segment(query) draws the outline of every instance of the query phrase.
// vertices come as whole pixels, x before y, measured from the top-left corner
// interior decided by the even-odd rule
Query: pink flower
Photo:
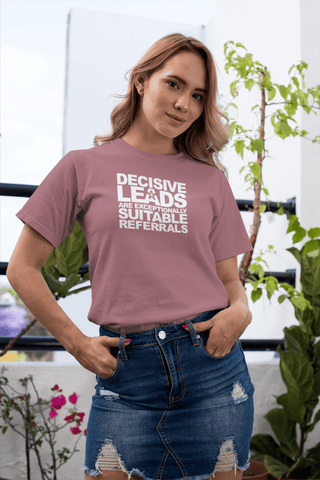
[[[59,386],[56,384],[55,383],[54,387],[51,388],[52,391],[57,390],[59,390]]]
[[[56,397],[55,397],[52,399],[50,407],[57,410],[61,408],[62,406],[66,404],[66,400],[64,396],[65,395],[60,395]]]
[[[74,436],[75,435],[81,433],[81,431],[78,426],[74,427],[70,427],[70,430]]]
[[[87,432],[87,427],[84,431],[84,435],[86,436]]]
[[[64,419],[66,422],[70,422],[74,420],[75,416],[74,412],[73,414],[65,417]]]
[[[76,404],[78,397],[76,393],[73,393],[73,394],[69,396],[69,400],[72,404]]]
[[[52,419],[56,416],[59,414],[55,411],[57,410],[51,409],[49,412],[48,416]]]
[[[84,415],[85,417],[85,413],[83,412],[79,412],[81,413],[77,413],[77,416],[81,417],[80,418],[81,423],[83,420]]]

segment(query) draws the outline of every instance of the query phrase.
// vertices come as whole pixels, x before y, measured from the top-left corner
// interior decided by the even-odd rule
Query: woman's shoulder
[[[108,157],[108,153],[111,152],[111,146],[110,142],[87,148],[69,150],[69,151],[65,156],[70,158],[74,162],[76,166],[84,162],[86,163],[90,161],[98,161],[104,159],[104,160]]]

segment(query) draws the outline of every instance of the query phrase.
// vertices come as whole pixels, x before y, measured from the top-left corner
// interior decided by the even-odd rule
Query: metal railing
[[[54,337],[28,336],[22,336],[15,344],[13,349],[17,351],[37,350],[56,351],[63,351],[66,349]],[[284,339],[239,339],[244,350],[249,351],[276,351],[278,345],[284,346]],[[37,185],[29,185],[5,183],[0,183],[0,195],[14,197],[30,197],[37,188]],[[285,202],[268,202],[260,201],[268,207],[266,211],[275,212],[282,207],[288,219],[290,214],[295,214],[296,210],[296,197],[291,197]],[[284,272],[265,272],[264,276],[274,276],[281,282],[285,282],[295,287],[296,269],[289,269]],[[236,201],[240,211],[251,211],[253,208],[253,200],[246,200],[238,199]],[[8,344],[12,337],[0,337],[0,351]],[[8,262],[0,262],[0,275],[6,275]],[[89,264],[87,263],[78,270],[82,277],[88,271]],[[254,278],[258,278],[258,274],[253,274]]]
[[[13,350],[18,351],[38,350],[55,351],[65,351],[65,348],[59,343],[57,339],[53,337],[28,336],[26,337],[22,337],[14,344]],[[241,345],[245,351],[276,351],[277,346],[280,344],[283,349],[284,343],[284,339],[240,339]],[[11,339],[8,337],[0,337],[0,350],[4,349]]]

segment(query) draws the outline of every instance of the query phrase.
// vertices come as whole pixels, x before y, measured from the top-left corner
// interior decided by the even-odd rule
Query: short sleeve
[[[76,171],[73,159],[72,151],[64,156],[48,174],[34,192],[24,205],[15,215],[22,221],[28,224],[44,237],[56,248],[72,231],[78,215],[81,211],[81,207],[78,204],[78,185]]]
[[[216,215],[213,220],[212,229],[209,237],[213,253],[216,261],[222,260],[253,250],[251,243],[244,224],[237,204],[229,183],[229,182],[224,173],[221,173],[221,189],[219,193],[219,202]]]

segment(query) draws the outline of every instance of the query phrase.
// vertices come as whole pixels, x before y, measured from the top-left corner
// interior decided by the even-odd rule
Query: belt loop
[[[197,335],[193,325],[191,321],[192,320],[190,320],[186,322],[187,327],[188,325],[189,332],[191,336],[192,343],[194,346],[198,346],[200,345],[199,338],[197,338]]]
[[[125,348],[124,342],[126,334],[124,332],[120,337],[119,346],[121,358],[123,360],[128,360],[128,359]]]

